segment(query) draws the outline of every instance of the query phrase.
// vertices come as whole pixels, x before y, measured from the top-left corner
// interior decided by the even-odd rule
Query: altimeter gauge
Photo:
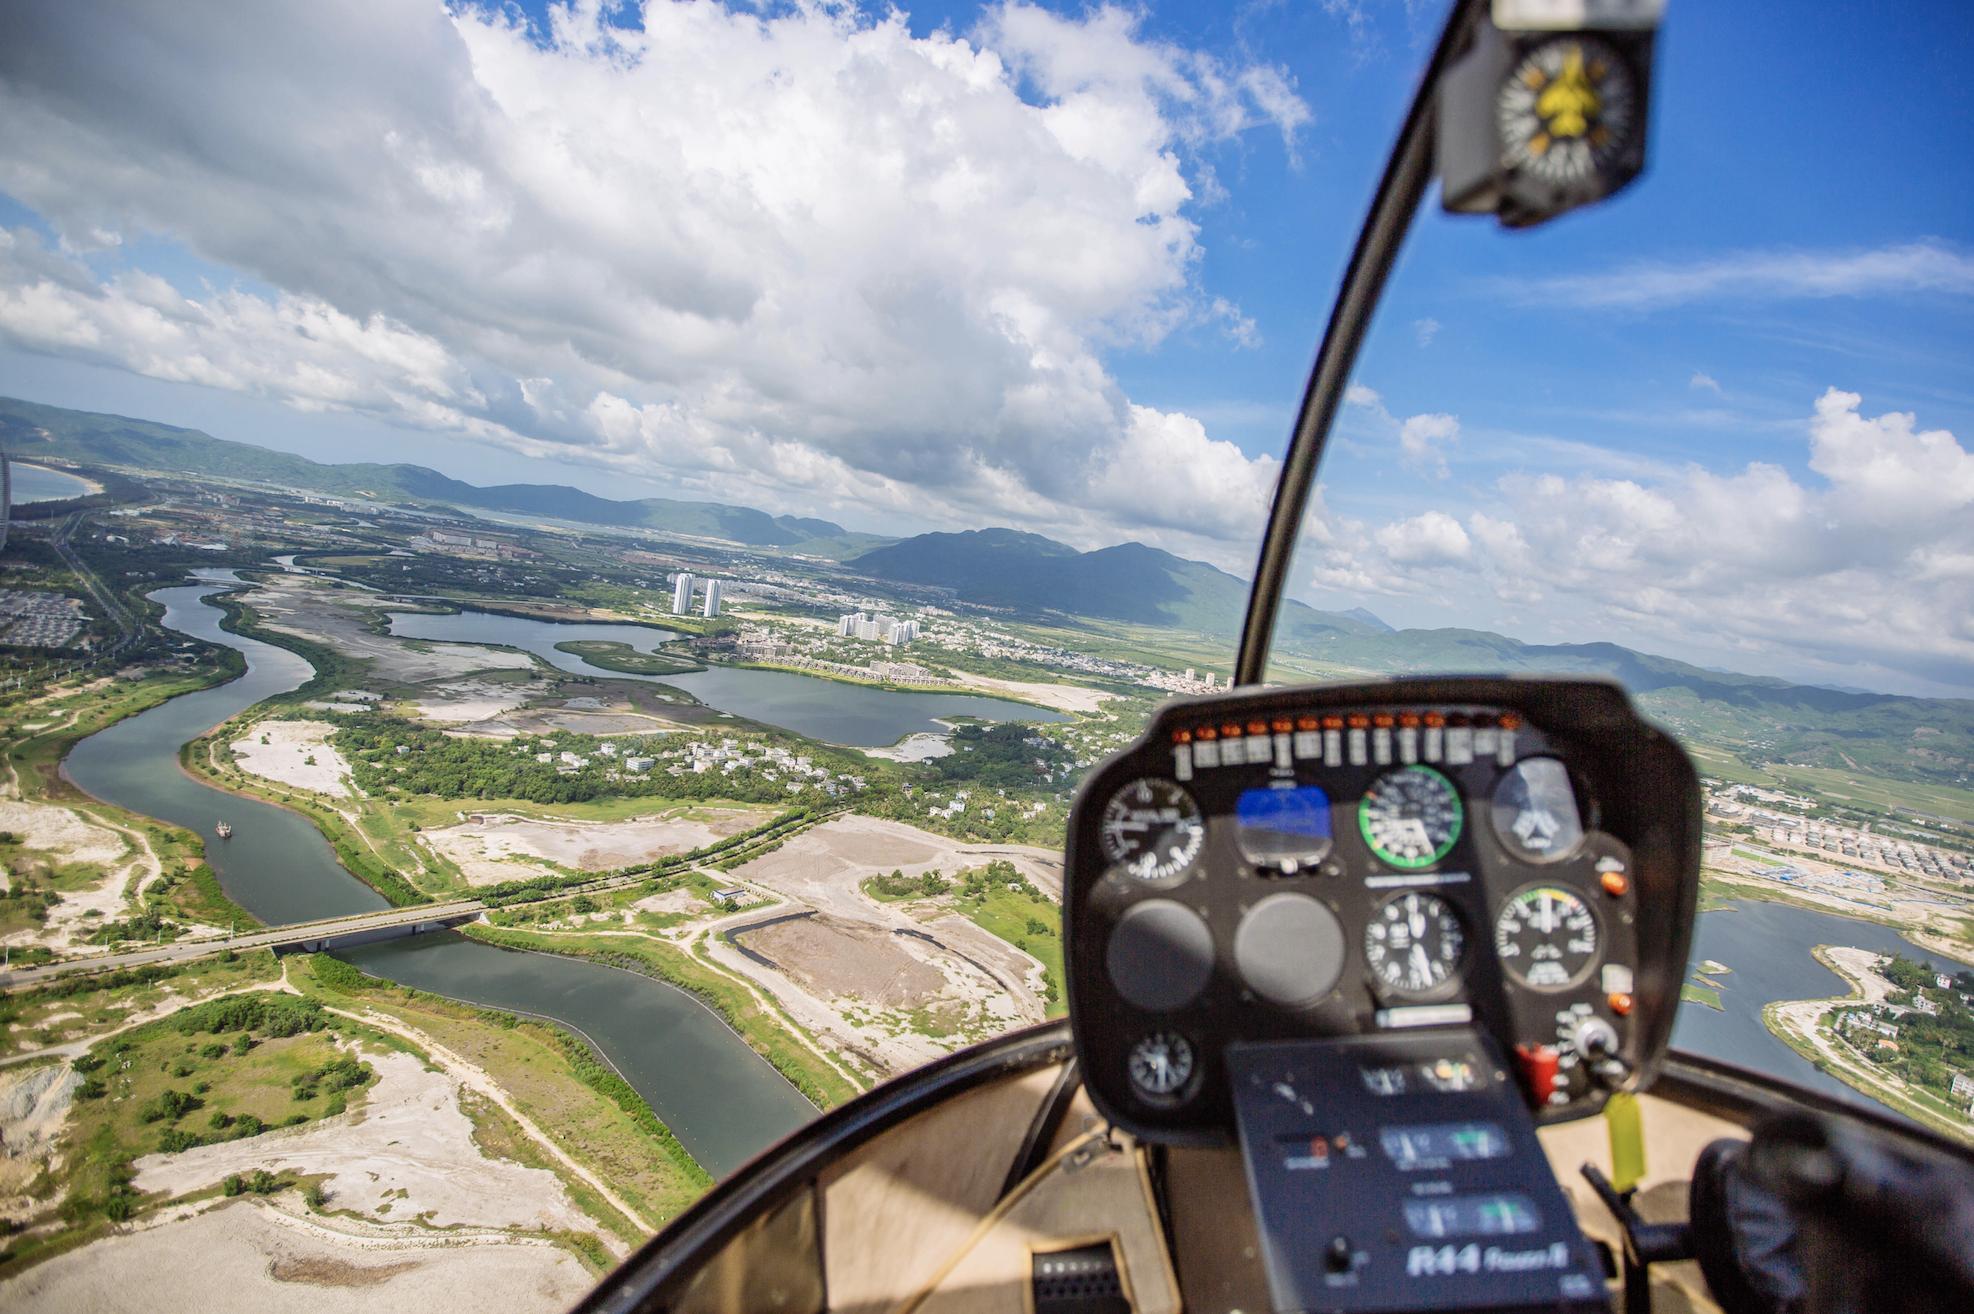
[[[1462,830],[1463,810],[1457,790],[1449,779],[1433,768],[1414,765],[1387,773],[1372,784],[1360,802],[1359,819],[1362,836],[1375,856],[1396,868],[1414,869],[1428,866],[1450,853]]]
[[[1393,897],[1377,908],[1365,930],[1365,958],[1374,978],[1384,989],[1405,994],[1427,994],[1445,985],[1458,967],[1465,948],[1465,934],[1460,919],[1447,901],[1431,893],[1407,892]]]
[[[1136,1043],[1130,1052],[1127,1063],[1129,1077],[1134,1091],[1148,1103],[1163,1105],[1178,1103],[1187,1095],[1195,1070],[1195,1056],[1190,1042],[1176,1032],[1163,1031],[1147,1036]]]
[[[1176,783],[1158,778],[1141,778],[1122,787],[1105,806],[1099,825],[1099,841],[1105,856],[1137,878],[1149,882],[1164,882],[1182,874],[1200,853],[1206,832],[1199,808],[1187,791]]]
[[[1602,938],[1596,915],[1578,893],[1555,885],[1532,885],[1514,894],[1498,915],[1495,927],[1495,946],[1498,959],[1511,978],[1535,990],[1547,991],[1565,989],[1583,980],[1598,963]]]
[[[1555,188],[1574,191],[1592,183],[1626,152],[1639,125],[1638,94],[1629,66],[1608,43],[1592,37],[1573,34],[1546,41],[1528,51],[1501,85],[1495,104],[1503,164]]]

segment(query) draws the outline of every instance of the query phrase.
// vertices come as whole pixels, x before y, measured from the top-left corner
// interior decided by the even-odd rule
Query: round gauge
[[[1637,94],[1627,63],[1605,41],[1569,34],[1537,45],[1518,63],[1497,93],[1496,114],[1505,165],[1556,187],[1579,187],[1593,181],[1627,150],[1637,129]]]
[[[1365,931],[1365,957],[1374,978],[1384,989],[1409,994],[1425,994],[1445,985],[1457,967],[1464,951],[1465,935],[1458,916],[1444,898],[1429,893],[1409,892],[1393,896],[1375,911]]]
[[[1363,797],[1359,810],[1360,831],[1375,856],[1395,867],[1413,869],[1431,865],[1449,853],[1462,830],[1463,812],[1458,793],[1449,779],[1430,767],[1416,765],[1393,771],[1376,780]]]
[[[1536,864],[1556,863],[1575,854],[1584,837],[1583,825],[1565,764],[1554,758],[1532,758],[1523,760],[1502,777],[1493,794],[1490,812],[1495,833],[1507,850],[1521,861]]]
[[[1195,1059],[1192,1045],[1181,1035],[1170,1031],[1154,1033],[1138,1041],[1131,1050],[1127,1062],[1129,1077],[1134,1091],[1148,1103],[1166,1105],[1177,1103],[1183,1099],[1194,1073]]]
[[[1517,892],[1500,911],[1495,924],[1495,947],[1503,968],[1517,981],[1535,990],[1561,990],[1583,980],[1597,963],[1600,952],[1600,929],[1594,912],[1577,893],[1554,885],[1534,885]]]
[[[1143,777],[1124,786],[1106,804],[1100,820],[1100,844],[1106,856],[1143,881],[1165,881],[1184,871],[1200,853],[1205,833],[1200,809],[1186,790],[1171,781]]]

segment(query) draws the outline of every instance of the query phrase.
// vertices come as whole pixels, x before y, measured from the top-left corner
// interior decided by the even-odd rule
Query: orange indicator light
[[[1265,735],[1269,733],[1269,723],[1261,720],[1256,720],[1248,723],[1247,730],[1250,735]]]
[[[1408,728],[1416,728],[1420,723],[1420,717],[1413,713],[1401,713],[1398,718],[1399,725]]]
[[[1275,732],[1282,733],[1290,732],[1294,727],[1293,721],[1287,718],[1283,718],[1273,721],[1272,728]]]
[[[1370,724],[1370,717],[1360,714],[1358,715],[1353,715],[1348,718],[1348,724],[1353,728],[1367,728]]]
[[[1626,1016],[1631,1012],[1634,1006],[1634,1001],[1631,994],[1623,992],[1613,992],[1607,996],[1608,1005],[1614,1013],[1620,1016]]]
[[[1325,729],[1336,730],[1342,729],[1344,725],[1344,719],[1339,716],[1328,716],[1323,719],[1323,726]]]
[[[1173,732],[1172,737],[1172,741],[1177,744],[1185,744],[1191,742],[1192,736],[1187,730],[1178,730]]]
[[[1374,725],[1381,728],[1388,728],[1393,726],[1395,719],[1392,714],[1387,713],[1374,715],[1372,719]]]
[[[1302,731],[1314,731],[1320,728],[1320,721],[1315,716],[1302,716],[1297,719],[1296,728]]]
[[[1216,729],[1211,726],[1204,726],[1197,729],[1195,733],[1196,738],[1203,741],[1214,741],[1218,736]]]
[[[1243,736],[1243,729],[1238,723],[1229,723],[1221,727],[1222,736],[1228,738],[1236,738]]]
[[[1512,730],[1519,728],[1521,721],[1520,717],[1514,714],[1503,714],[1498,721],[1501,729]]]
[[[1613,897],[1621,897],[1629,891],[1629,879],[1623,872],[1614,870],[1602,873],[1601,882],[1606,892]]]
[[[1424,718],[1425,724],[1430,727],[1441,727],[1446,724],[1446,720],[1445,716],[1439,713],[1427,713]]]

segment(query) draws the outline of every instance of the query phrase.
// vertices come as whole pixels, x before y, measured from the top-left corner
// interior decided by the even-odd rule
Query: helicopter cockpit
[[[1448,209],[1526,228],[1620,190],[1642,173],[1657,0],[1464,0],[1454,5],[1366,219],[1307,388],[1264,538],[1232,690],[1166,702],[1136,743],[1089,773],[1069,819],[1063,900],[1069,1017],[956,1052],[827,1113],[720,1184],[603,1283],[582,1308],[865,1314],[1127,1314],[1720,1307],[1733,1313],[1966,1308],[1974,1298],[1974,1179],[1965,1150],[1917,1127],[1668,1048],[1698,905],[1702,800],[1693,764],[1612,682],[1454,676],[1285,687],[1264,684],[1272,630],[1315,472],[1384,281],[1431,181]]]

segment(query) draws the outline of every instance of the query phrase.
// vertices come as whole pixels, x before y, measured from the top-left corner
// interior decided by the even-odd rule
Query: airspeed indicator
[[[1184,872],[1198,855],[1204,842],[1204,824],[1199,808],[1187,791],[1172,781],[1144,777],[1122,787],[1107,803],[1100,819],[1099,838],[1104,855],[1139,879],[1150,882],[1164,882]]]
[[[1496,920],[1495,941],[1497,956],[1510,976],[1528,988],[1545,991],[1564,989],[1584,979],[1598,962],[1601,946],[1600,930],[1595,914],[1578,894],[1555,885],[1534,885],[1517,892],[1502,909]]]
[[[1404,870],[1426,867],[1450,853],[1461,832],[1464,816],[1459,794],[1449,779],[1431,767],[1417,765],[1394,770],[1376,780],[1364,795],[1359,808],[1360,831],[1369,848],[1380,860]]]

